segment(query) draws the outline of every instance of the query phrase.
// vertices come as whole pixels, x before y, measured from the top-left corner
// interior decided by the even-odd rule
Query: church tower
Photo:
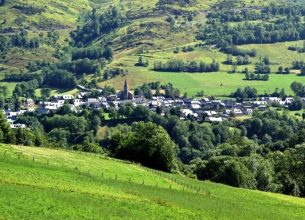
[[[120,91],[118,95],[119,99],[122,100],[132,100],[134,99],[134,95],[130,92],[129,91],[129,87],[126,79],[125,78],[125,82],[123,90]]]
[[[126,79],[125,78],[124,91],[123,89],[124,96],[124,100],[128,100],[129,98],[129,94],[128,96],[129,92],[129,89],[128,84]]]

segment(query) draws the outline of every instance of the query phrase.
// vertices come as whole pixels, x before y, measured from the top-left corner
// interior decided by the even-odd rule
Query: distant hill
[[[209,182],[202,182],[175,174],[169,174],[145,168],[140,166],[99,155],[48,149],[16,146],[0,145],[0,177],[0,197],[1,207],[0,218],[7,219],[99,219],[103,218],[112,219],[234,219],[305,219],[305,203],[303,199],[276,194],[234,188]]]
[[[296,77],[302,70],[293,68],[293,61],[304,61],[304,53],[301,52],[305,38],[304,29],[304,0],[289,1],[229,0],[216,1],[212,0],[154,0],[150,1],[134,0],[92,0],[58,1],[46,0],[29,1],[13,0],[4,2],[0,7],[1,18],[0,31],[0,85],[7,84],[11,92],[17,82],[5,82],[5,74],[41,72],[43,68],[39,63],[34,69],[32,63],[44,61],[53,64],[64,62],[61,67],[71,61],[75,47],[84,51],[97,48],[104,51],[108,45],[114,52],[112,60],[107,57],[106,62],[100,60],[104,55],[98,56],[89,64],[95,68],[89,71],[80,71],[69,68],[68,71],[75,75],[78,80],[85,74],[88,84],[93,84],[101,87],[108,85],[120,89],[126,77],[132,89],[146,82],[160,81],[164,83],[170,82],[180,89],[182,93],[186,92],[190,95],[194,95],[203,89],[207,95],[227,96],[238,87],[243,87],[249,84],[258,89],[260,93],[271,93],[277,88],[283,88],[291,95],[290,84],[295,80],[305,82],[304,77]],[[210,63],[214,60],[221,65],[217,75],[213,74],[179,73],[173,71],[169,74],[153,70],[155,62],[165,62],[172,59],[188,62],[192,61]],[[264,57],[269,57],[270,77],[252,77],[251,83],[245,79],[245,72],[254,73]],[[135,65],[141,55],[149,64],[145,67],[140,67]],[[256,52],[246,63],[240,62],[240,56],[251,55],[251,50]],[[275,74],[286,68],[291,70],[289,74]],[[115,8],[116,19],[109,19],[114,14],[108,13]],[[122,69],[121,73],[126,73],[123,78],[119,76],[118,69]],[[261,34],[257,32],[252,28],[264,30]],[[273,30],[266,32],[272,23]],[[234,31],[237,27],[244,30]],[[80,59],[89,58],[82,55]],[[92,82],[93,74],[96,78]],[[232,77],[232,73],[238,73]]]

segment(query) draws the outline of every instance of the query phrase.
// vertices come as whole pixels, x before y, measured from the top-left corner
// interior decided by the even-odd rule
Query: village
[[[277,106],[283,108],[287,108],[293,102],[294,98],[292,97],[288,97],[283,100],[278,97],[262,97],[257,100],[253,100],[238,102],[233,99],[216,99],[207,97],[187,98],[166,98],[163,96],[154,96],[150,99],[146,99],[142,96],[134,96],[129,90],[127,81],[125,81],[123,90],[117,93],[108,96],[90,97],[90,92],[88,91],[81,92],[75,96],[71,95],[55,95],[51,97],[46,101],[41,101],[37,104],[35,104],[35,100],[27,98],[23,105],[24,109],[17,111],[13,111],[9,109],[3,110],[12,128],[26,128],[26,125],[22,124],[16,124],[15,122],[18,116],[28,112],[35,112],[39,115],[49,114],[50,113],[55,112],[61,107],[67,104],[70,106],[71,110],[76,112],[80,110],[80,108],[89,108],[97,110],[102,109],[106,111],[111,108],[118,112],[120,106],[126,104],[131,104],[134,106],[144,106],[153,112],[157,112],[161,108],[163,113],[173,108],[178,108],[181,112],[180,120],[192,119],[201,122],[219,123],[234,117],[251,116],[255,110],[262,111],[266,110],[270,106]],[[302,101],[305,105],[305,98],[301,98]]]

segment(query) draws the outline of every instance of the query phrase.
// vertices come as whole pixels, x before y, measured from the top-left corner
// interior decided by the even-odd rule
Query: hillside
[[[3,16],[3,21],[0,27],[1,56],[0,63],[0,85],[7,85],[11,95],[18,81],[6,81],[5,76],[10,74],[40,72],[44,66],[40,65],[34,69],[28,66],[35,61],[53,63],[69,62],[74,49],[71,34],[79,27],[89,27],[90,33],[94,28],[90,16],[92,9],[96,9],[96,14],[105,16],[110,7],[116,7],[120,22],[104,32],[105,27],[103,19],[99,20],[99,33],[95,36],[91,36],[87,29],[83,31],[89,36],[79,35],[77,39],[81,41],[90,36],[84,44],[74,44],[82,49],[99,48],[104,49],[106,45],[110,45],[114,51],[114,57],[106,63],[100,60],[92,60],[90,65],[102,67],[86,72],[77,73],[74,69],[68,69],[80,82],[84,83],[82,76],[85,75],[88,84],[103,87],[107,84],[120,90],[124,80],[128,79],[132,90],[146,82],[152,82],[173,83],[182,93],[186,92],[192,96],[203,89],[206,95],[228,96],[238,87],[249,85],[258,89],[260,94],[273,92],[276,88],[285,89],[288,95],[293,95],[289,85],[294,81],[305,82],[304,77],[296,77],[302,70],[293,68],[293,61],[304,61],[304,53],[293,50],[302,47],[305,39],[301,26],[304,19],[303,8],[305,4],[305,0],[292,1],[241,1],[235,0],[213,1],[206,0],[186,1],[176,1],[156,0],[145,2],[138,0],[131,1],[127,0],[119,1],[101,0],[53,1],[30,1],[12,0],[0,7],[0,12]],[[223,26],[214,26],[218,30],[223,30],[225,25],[232,27],[246,28],[245,33],[245,39],[236,40],[234,33],[224,33],[224,36],[232,35],[233,43],[239,52],[255,51],[256,55],[246,64],[238,65],[233,64],[239,58],[236,54],[232,56],[233,63],[227,63],[229,54],[224,49],[224,45],[216,42],[217,37],[210,37],[202,30],[212,22],[223,21]],[[211,73],[194,73],[174,71],[154,71],[155,62],[165,62],[173,59],[188,62],[202,62],[209,63],[214,60],[221,65],[219,70]],[[256,72],[256,66],[266,56],[269,60],[270,74],[267,80],[245,80],[245,71]],[[274,35],[271,40],[268,34],[262,32],[263,39],[253,40],[248,33],[252,27],[247,24],[256,25],[263,29],[270,25],[274,25]],[[18,37],[24,30],[28,31],[25,38],[30,42],[28,46],[10,45],[7,49],[3,49],[9,39]],[[280,36],[282,26],[278,25],[280,21],[291,28],[285,36],[289,35],[290,39]],[[139,57],[143,57],[149,66],[143,67],[136,66]],[[107,69],[113,70],[122,69],[125,74],[115,73],[107,76]],[[289,74],[277,74],[279,69],[290,68]],[[224,16],[217,15],[217,10],[223,10]],[[74,93],[74,89],[69,88],[63,92]],[[55,88],[54,92],[61,93],[61,88]],[[40,97],[40,90],[36,89],[36,95]],[[266,12],[271,5],[276,8]],[[210,29],[210,35],[216,34]],[[295,20],[289,20],[291,15]],[[236,17],[229,17],[235,13]],[[241,21],[241,16],[246,16]]]
[[[209,182],[201,182],[178,175],[164,173],[121,161],[98,155],[40,148],[0,145],[0,159],[0,198],[1,206],[0,219],[44,219],[48,218],[63,219],[97,219],[101,218],[114,219],[169,219],[286,219],[304,219],[305,213],[305,203],[303,199],[276,194],[234,188]]]

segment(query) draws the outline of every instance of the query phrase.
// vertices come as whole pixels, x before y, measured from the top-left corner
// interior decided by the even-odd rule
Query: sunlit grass
[[[100,155],[73,152],[40,148],[0,145],[0,218],[9,219],[117,219],[248,219],[305,219],[305,203],[304,199],[270,193],[235,188],[209,182],[203,182],[178,175],[159,172],[144,168],[138,165],[113,159]]]

